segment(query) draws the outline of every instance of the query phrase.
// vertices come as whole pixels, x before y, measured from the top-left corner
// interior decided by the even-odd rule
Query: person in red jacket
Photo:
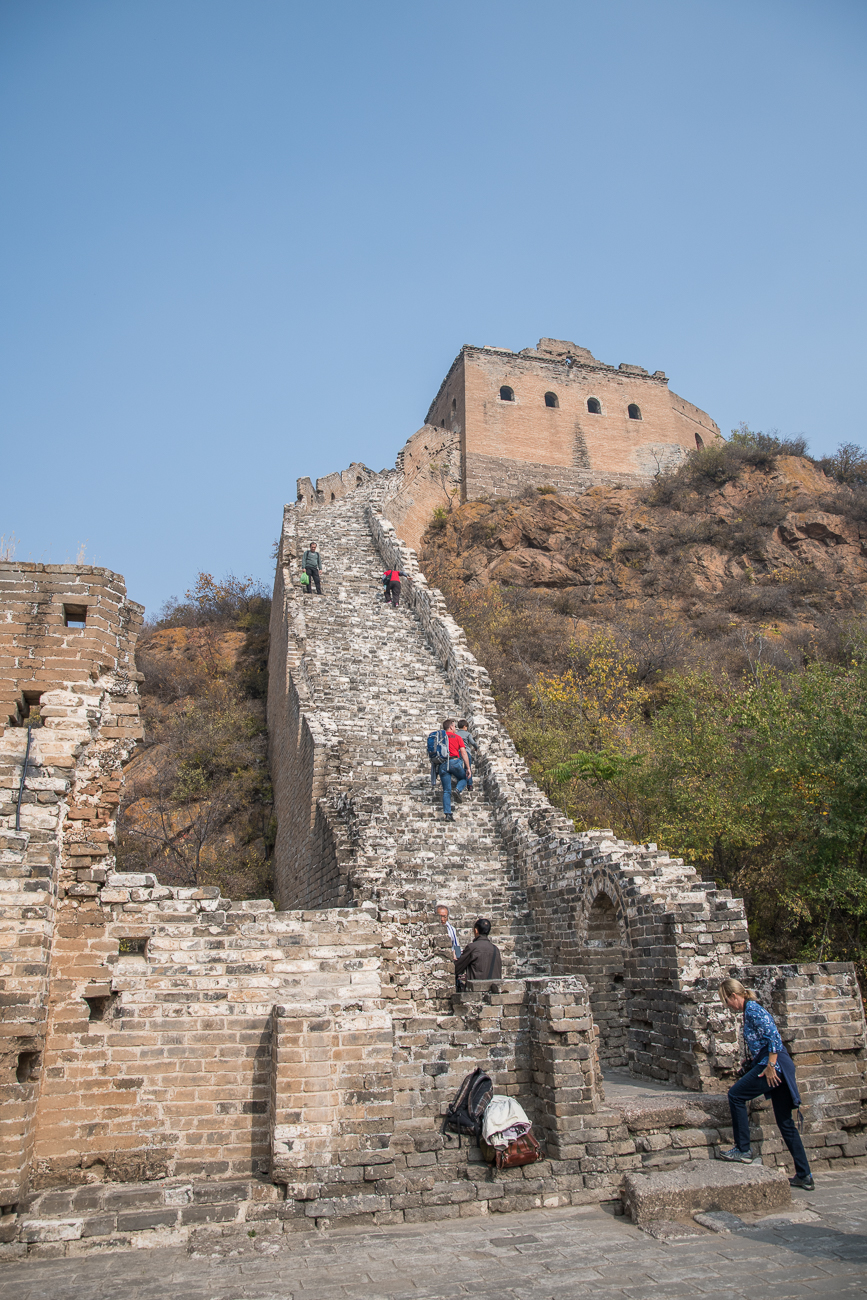
[[[383,573],[384,589],[384,600],[387,605],[390,601],[394,608],[398,608],[401,589],[401,578],[406,575],[402,570],[389,568]]]
[[[455,781],[454,793],[459,796],[473,780],[469,756],[462,740],[455,730],[455,723],[453,719],[445,719],[442,724],[442,730],[446,732],[449,746],[449,763],[441,763],[435,772],[432,765],[431,784],[435,785],[437,774],[443,785],[443,810],[446,821],[454,821],[451,809],[452,781]]]

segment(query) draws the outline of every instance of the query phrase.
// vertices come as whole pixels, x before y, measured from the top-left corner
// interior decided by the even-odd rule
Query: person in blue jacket
[[[732,1162],[752,1163],[755,1159],[750,1144],[747,1102],[759,1096],[770,1096],[777,1126],[794,1162],[796,1176],[788,1181],[793,1187],[814,1190],[814,1182],[801,1138],[792,1117],[793,1110],[801,1106],[793,1060],[784,1045],[773,1017],[738,980],[728,978],[719,984],[719,996],[730,1011],[743,1014],[743,1034],[748,1068],[728,1093],[735,1145],[728,1151],[718,1153],[718,1158]]]

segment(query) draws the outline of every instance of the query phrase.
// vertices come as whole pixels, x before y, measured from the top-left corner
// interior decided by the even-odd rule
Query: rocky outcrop
[[[443,527],[428,530],[423,553],[428,568],[437,574],[444,570],[476,589],[492,585],[568,590],[575,606],[614,603],[628,607],[647,600],[694,618],[711,608],[726,608],[745,619],[774,617],[777,622],[812,625],[824,611],[862,608],[867,592],[867,514],[858,495],[837,486],[804,458],[782,456],[771,469],[745,466],[737,478],[702,493],[669,490],[662,482],[649,489],[596,486],[577,497],[531,490],[518,502],[470,502],[450,513]]]

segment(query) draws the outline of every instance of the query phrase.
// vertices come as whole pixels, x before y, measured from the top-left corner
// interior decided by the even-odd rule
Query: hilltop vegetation
[[[162,884],[186,886],[218,885],[231,898],[264,897],[271,892],[271,856],[274,835],[272,796],[265,755],[265,708],[270,600],[252,579],[227,578],[221,582],[202,572],[184,601],[169,600],[156,623],[145,626],[136,650],[137,666],[144,676],[141,692],[145,737],[126,769],[119,823],[119,860],[124,871],[154,871]]]
[[[730,442],[695,454],[674,473],[659,476],[648,489],[598,487],[575,499],[541,488],[514,502],[477,501],[438,515],[425,538],[423,562],[492,678],[504,720],[537,780],[580,828],[608,826],[627,839],[655,842],[746,898],[757,960],[853,958],[863,967],[867,950],[867,513],[867,459],[850,445],[822,463],[808,459],[802,441],[784,441],[741,428]]]

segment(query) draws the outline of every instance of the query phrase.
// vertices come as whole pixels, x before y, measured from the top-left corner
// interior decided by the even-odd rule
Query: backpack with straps
[[[439,730],[429,734],[427,741],[427,753],[432,762],[439,764],[448,762],[450,758],[448,736],[444,730]]]
[[[493,1085],[489,1076],[481,1067],[477,1067],[473,1072],[465,1077],[455,1098],[449,1105],[443,1120],[442,1132],[449,1130],[459,1135],[464,1134],[479,1138],[482,1132],[482,1120],[485,1109],[493,1094]]]

